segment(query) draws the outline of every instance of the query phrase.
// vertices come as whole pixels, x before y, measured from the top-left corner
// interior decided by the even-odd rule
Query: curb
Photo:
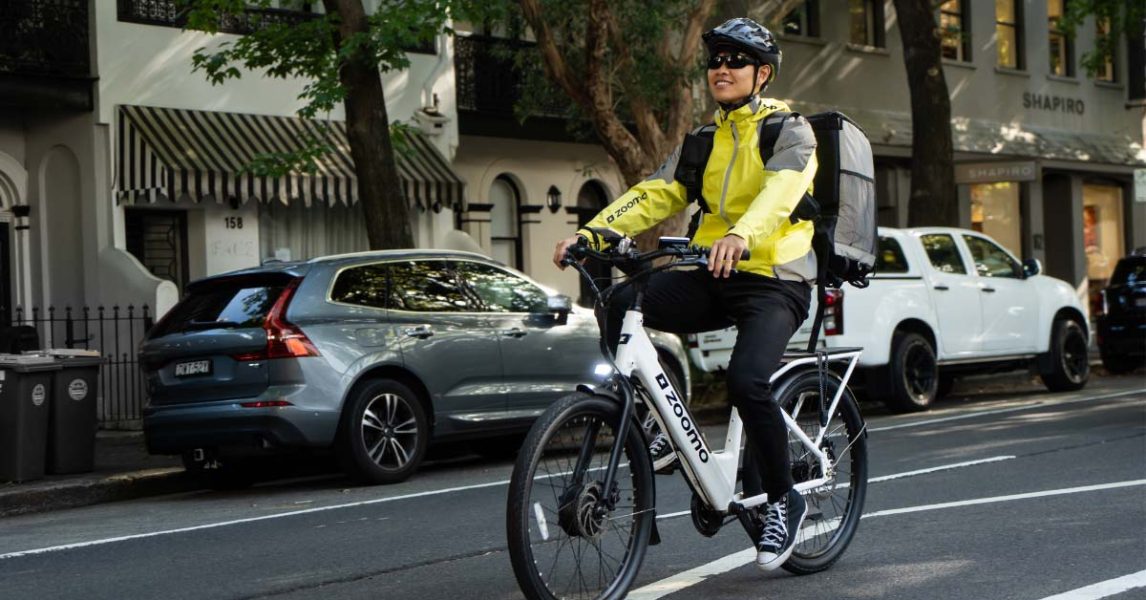
[[[42,484],[29,489],[6,490],[0,487],[0,518],[73,508],[108,502],[134,499],[142,497],[183,492],[202,489],[202,485],[187,476],[182,467],[173,467],[137,471],[106,476],[91,477],[76,481]]]

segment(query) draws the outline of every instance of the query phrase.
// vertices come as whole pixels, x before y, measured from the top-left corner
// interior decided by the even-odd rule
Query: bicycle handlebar
[[[702,266],[707,267],[710,248],[690,245],[688,238],[660,237],[660,248],[646,252],[641,252],[635,247],[633,240],[613,233],[604,240],[612,245],[608,250],[602,251],[591,249],[584,237],[576,244],[567,248],[565,257],[561,261],[561,265],[574,267],[590,285],[598,300],[604,303],[618,290],[640,281],[657,272],[687,266]],[[610,264],[629,275],[629,281],[611,287],[603,294],[592,276],[581,263],[585,259],[589,258]],[[653,266],[652,262],[665,256],[680,259],[664,265]],[[743,250],[740,260],[748,260],[751,256],[749,250]]]
[[[589,247],[586,240],[582,238],[579,243],[568,248],[561,264],[570,265],[577,261],[588,258],[616,265],[627,265],[645,263],[664,257],[672,257],[684,259],[681,263],[676,263],[675,267],[695,264],[706,265],[711,248],[689,245],[686,238],[675,238],[661,237],[661,248],[645,252],[639,252],[635,247],[631,238],[622,238],[616,240],[608,250],[603,251],[595,250]],[[740,260],[749,260],[751,253],[747,249],[742,252]]]

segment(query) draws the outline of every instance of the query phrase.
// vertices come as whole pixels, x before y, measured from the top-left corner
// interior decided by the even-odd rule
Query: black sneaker
[[[755,544],[758,552],[756,563],[759,568],[768,571],[776,569],[786,561],[792,553],[799,530],[807,514],[807,503],[795,489],[791,489],[786,495],[775,502],[768,504],[763,519],[762,530]]]
[[[667,435],[659,431],[648,449],[653,460],[654,471],[659,474],[665,474],[672,473],[674,465],[677,459],[676,454]]]

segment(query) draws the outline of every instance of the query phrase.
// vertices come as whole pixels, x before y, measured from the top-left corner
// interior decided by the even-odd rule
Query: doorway
[[[187,223],[186,211],[176,210],[160,210],[127,208],[125,212],[125,223],[126,243],[128,252],[137,258],[149,272],[157,277],[174,282],[182,291],[188,282]]]

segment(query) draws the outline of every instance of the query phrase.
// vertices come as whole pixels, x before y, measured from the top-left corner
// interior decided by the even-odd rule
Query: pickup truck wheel
[[[1050,368],[1039,373],[1046,387],[1053,392],[1078,390],[1085,386],[1090,375],[1087,338],[1082,328],[1075,320],[1060,318],[1054,322],[1051,334],[1051,343],[1047,359],[1041,362]]]
[[[935,352],[929,341],[919,334],[910,332],[901,332],[894,335],[890,362],[888,366],[886,392],[883,400],[892,410],[901,412],[926,410],[937,397],[939,378]]]

